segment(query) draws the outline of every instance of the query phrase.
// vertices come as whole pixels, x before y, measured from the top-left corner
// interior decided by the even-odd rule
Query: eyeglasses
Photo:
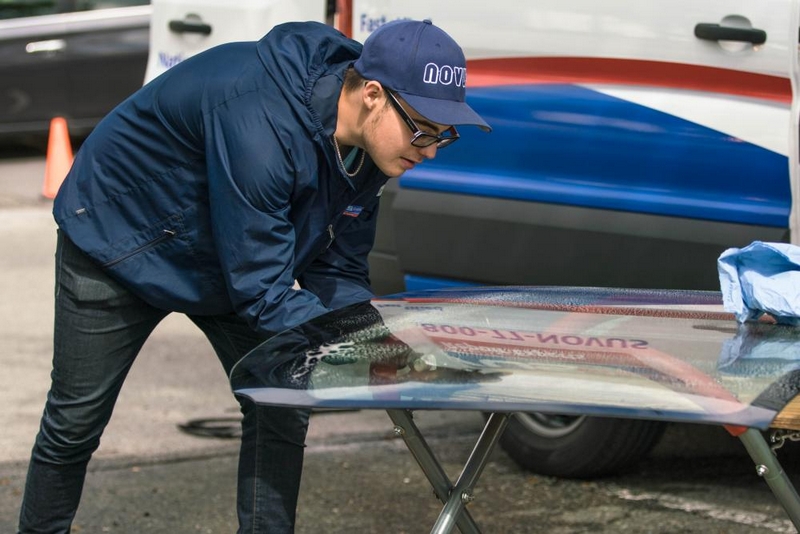
[[[442,134],[437,135],[421,131],[415,122],[402,106],[392,91],[387,90],[386,92],[392,105],[409,128],[412,133],[411,145],[420,148],[428,147],[435,144],[438,150],[447,146],[459,139],[459,135],[455,127],[451,126]]]

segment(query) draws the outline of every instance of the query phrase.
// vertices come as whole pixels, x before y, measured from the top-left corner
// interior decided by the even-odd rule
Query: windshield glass
[[[720,293],[695,291],[664,291],[553,287],[549,288],[478,288],[410,293],[356,305],[332,313],[271,338],[239,362],[230,376],[234,390],[263,403],[318,407],[434,409],[460,409],[509,412],[525,411],[735,424],[765,428],[798,390],[792,378],[798,365],[799,330],[795,328],[754,323],[741,325],[722,309]]]

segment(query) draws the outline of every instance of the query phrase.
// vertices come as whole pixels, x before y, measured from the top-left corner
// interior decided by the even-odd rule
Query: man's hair
[[[360,75],[353,67],[347,69],[345,75],[343,88],[346,90],[344,91],[350,93],[358,90],[368,81]]]
[[[368,80],[360,75],[353,67],[349,67],[345,73],[343,88],[344,92],[349,93],[354,92],[362,88],[363,86]],[[388,98],[384,102],[385,106],[391,106]],[[389,90],[385,86],[383,90]]]

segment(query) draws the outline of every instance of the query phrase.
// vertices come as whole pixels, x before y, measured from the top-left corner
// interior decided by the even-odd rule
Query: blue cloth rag
[[[779,324],[800,325],[800,247],[783,243],[768,243],[756,241],[741,249],[731,248],[721,254],[717,262],[724,309],[735,314],[739,322],[758,320],[765,312],[771,315]]]

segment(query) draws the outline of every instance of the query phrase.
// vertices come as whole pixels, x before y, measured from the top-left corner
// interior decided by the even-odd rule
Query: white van
[[[353,0],[350,32],[361,42],[380,24],[399,18],[430,19],[449,33],[462,45],[468,60],[468,101],[495,129],[490,135],[467,134],[432,161],[407,173],[384,191],[376,245],[373,251],[373,280],[382,292],[466,284],[494,284],[719,289],[716,259],[725,248],[745,246],[755,240],[800,243],[798,208],[798,3],[790,0],[646,0],[436,1]],[[501,444],[516,461],[542,474],[581,477],[603,475],[631,465],[657,442],[661,425],[640,421],[517,414],[504,434]]]
[[[222,43],[236,41],[258,40],[275,25],[286,21],[311,20],[325,23],[328,3],[321,0],[239,0],[232,2],[213,0],[151,0],[153,10],[150,33],[150,47],[145,82],[149,81],[172,66],[201,51]]]
[[[715,259],[728,247],[742,247],[756,240],[800,243],[798,204],[798,35],[800,3],[789,0],[538,0],[532,3],[515,0],[338,0],[338,29],[360,41],[382,24],[398,18],[430,19],[460,42],[468,59],[467,100],[495,129],[490,135],[469,132],[435,159],[390,182],[382,197],[378,233],[371,259],[372,283],[377,294],[449,285],[505,284],[700,289],[719,290]],[[505,450],[523,465],[542,473],[582,477],[602,475],[631,465],[657,442],[662,425],[647,422],[522,414],[513,419],[502,440]],[[159,40],[166,18],[154,23],[152,61],[164,54],[162,69],[185,56],[168,51]],[[167,18],[193,24],[188,7],[181,7]],[[266,32],[269,23],[248,25],[249,39]],[[324,18],[327,1],[304,3]],[[239,11],[221,11],[218,19],[240,22]],[[182,4],[176,0],[154,0],[156,14],[160,4]],[[301,2],[260,2],[276,8]],[[242,33],[220,32],[226,38],[248,38]],[[190,5],[227,4],[208,0]],[[601,462],[593,452],[606,451]]]

